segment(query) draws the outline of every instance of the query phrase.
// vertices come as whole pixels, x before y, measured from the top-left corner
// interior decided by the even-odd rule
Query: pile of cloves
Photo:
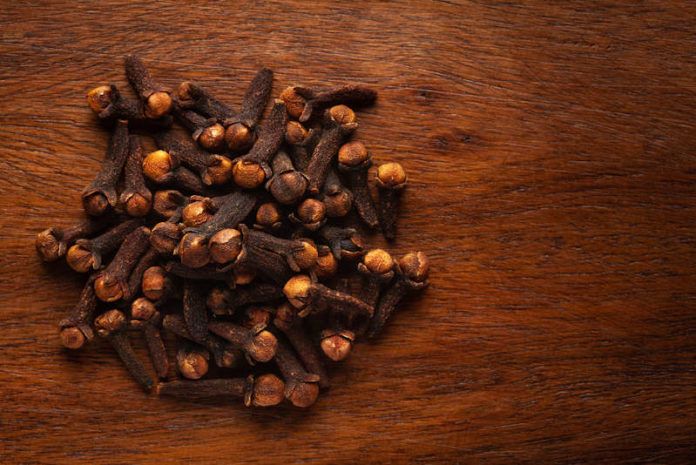
[[[48,229],[38,234],[35,247],[43,260],[49,262],[64,257],[71,269],[89,276],[76,306],[59,324],[61,344],[69,349],[80,349],[97,335],[108,340],[134,379],[148,392],[189,399],[217,396],[242,397],[246,406],[272,406],[286,398],[297,407],[309,407],[329,384],[324,362],[345,360],[357,340],[376,337],[407,292],[428,286],[428,258],[418,251],[396,259],[383,249],[367,249],[359,230],[380,229],[389,241],[395,238],[399,198],[408,178],[400,163],[384,163],[371,175],[372,156],[363,143],[353,138],[358,126],[353,108],[371,105],[377,92],[356,84],[322,90],[296,86],[286,88],[263,119],[272,92],[273,72],[261,69],[250,83],[238,110],[216,98],[206,87],[184,81],[174,93],[156,82],[137,56],[125,58],[125,73],[137,97],[129,98],[114,84],[89,90],[86,102],[112,136],[101,169],[81,196],[87,219],[71,227]],[[155,377],[135,352],[129,339],[139,331],[145,339]],[[143,145],[145,135],[153,138],[158,149],[147,154]],[[173,127],[176,120],[189,134]]]

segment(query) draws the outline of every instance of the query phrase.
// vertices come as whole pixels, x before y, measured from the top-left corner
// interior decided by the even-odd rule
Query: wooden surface
[[[694,233],[696,214],[696,6],[691,1],[622,2],[494,2],[312,5],[308,2],[194,6],[110,1],[78,3],[4,1],[0,11],[0,203],[2,238],[0,242],[0,356],[0,464],[419,463],[553,464],[692,463],[696,460],[696,244]],[[77,299],[81,280],[63,266],[42,266],[33,250],[33,236],[48,225],[67,225],[80,216],[79,195],[102,159],[107,140],[83,102],[87,88],[112,81],[125,86],[121,57],[130,51],[141,54],[157,76],[172,87],[185,78],[201,81],[235,103],[255,70],[264,65],[276,70],[276,94],[287,84],[368,83],[380,90],[379,105],[360,114],[359,138],[367,143],[378,161],[399,160],[411,174],[395,252],[421,249],[432,258],[432,288],[403,307],[377,343],[360,345],[350,360],[333,370],[334,387],[308,412],[286,407],[253,412],[234,403],[187,403],[148,397],[139,390],[103,341],[75,354],[60,350],[55,324]]]

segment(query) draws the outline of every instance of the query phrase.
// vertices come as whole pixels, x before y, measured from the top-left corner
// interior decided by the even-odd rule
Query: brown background
[[[345,463],[693,463],[696,458],[696,240],[696,129],[696,5],[678,1],[630,2],[533,2],[526,4],[494,2],[313,5],[309,2],[199,5],[116,2],[44,4],[4,0],[0,9],[0,191],[2,235],[0,255],[0,456],[2,464]],[[359,138],[367,142],[377,161],[400,160],[411,174],[395,252],[421,249],[432,257],[432,288],[402,308],[379,342],[359,346],[352,358],[333,372],[334,387],[308,412],[284,408],[254,412],[233,404],[172,402],[142,395],[103,341],[73,355],[58,348],[56,323],[77,298],[81,280],[63,266],[42,266],[33,250],[33,234],[50,225],[67,225],[80,216],[79,195],[102,159],[107,140],[83,102],[88,87],[112,81],[123,86],[122,55],[139,52],[157,76],[172,87],[183,79],[198,79],[235,103],[255,70],[266,64],[276,71],[276,93],[289,83],[330,84],[354,81],[373,85],[381,92],[378,106],[360,114]]]

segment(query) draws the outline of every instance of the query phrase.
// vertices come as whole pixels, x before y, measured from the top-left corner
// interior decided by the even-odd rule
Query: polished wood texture
[[[696,8],[692,2],[664,1],[630,2],[436,2],[316,4],[312,2],[207,4],[122,2],[4,2],[0,12],[0,201],[2,205],[0,348],[0,462],[4,464],[411,463],[561,464],[692,463],[696,460],[696,127]],[[252,412],[235,403],[180,402],[145,396],[129,377],[103,341],[75,354],[60,349],[55,325],[77,299],[81,280],[62,265],[42,266],[33,251],[33,235],[48,225],[68,225],[81,215],[79,195],[99,164],[108,140],[83,102],[87,88],[110,81],[125,86],[121,57],[135,51],[167,85],[195,78],[235,103],[256,69],[267,65],[276,71],[276,95],[288,83],[319,85],[362,81],[380,90],[379,105],[360,114],[359,138],[367,143],[377,161],[398,160],[411,174],[395,251],[424,250],[432,259],[432,288],[402,307],[378,342],[360,345],[350,359],[332,371],[333,387],[307,412],[286,407]]]

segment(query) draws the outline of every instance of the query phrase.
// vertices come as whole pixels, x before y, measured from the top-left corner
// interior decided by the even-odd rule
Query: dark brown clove
[[[283,291],[286,297],[291,304],[300,311],[300,316],[303,317],[309,314],[322,310],[327,307],[331,307],[333,312],[339,312],[349,317],[360,314],[365,315],[372,316],[374,308],[362,300],[345,293],[327,287],[317,282],[313,282],[309,276],[305,275],[296,275],[286,282]]]
[[[354,106],[358,107],[372,104],[377,99],[377,93],[373,90],[364,86],[356,85],[345,85],[322,90],[316,90],[304,87],[295,86],[294,93],[305,100],[303,109],[301,114],[298,118],[300,122],[305,122],[311,119],[312,117],[328,107],[341,104]]]
[[[315,231],[322,227],[326,222],[326,207],[322,201],[314,198],[308,198],[301,202],[297,207],[295,211],[289,215],[290,221],[301,226],[308,231]]]
[[[98,218],[89,218],[72,226],[64,228],[51,227],[41,232],[37,235],[35,244],[37,252],[42,260],[46,262],[51,262],[56,260],[65,255],[67,250],[73,243],[79,239],[83,239],[96,233],[107,227],[112,221],[103,217]]]
[[[136,92],[143,102],[146,116],[153,119],[160,118],[171,111],[172,101],[170,94],[154,81],[142,62],[139,57],[132,55],[128,55],[125,59],[125,68],[126,76]]]
[[[310,268],[315,264],[318,257],[318,253],[313,243],[296,240],[291,240],[280,238],[264,232],[251,229],[242,224],[239,227],[243,237],[242,244],[247,247],[263,250],[280,255],[285,259],[292,270],[298,272],[301,270]]]
[[[315,275],[318,281],[322,281],[327,280],[335,276],[338,270],[338,261],[331,251],[329,247],[325,245],[317,245],[317,250],[318,256],[315,265],[309,269],[310,273]]]
[[[367,335],[368,338],[372,338],[380,333],[385,324],[391,315],[408,291],[425,289],[428,285],[429,261],[426,255],[421,252],[417,252],[407,254],[396,262],[395,267],[395,281],[385,292],[380,299],[374,315],[371,320]]]
[[[151,246],[150,246],[144,254],[140,258],[136,265],[131,272],[128,280],[127,291],[123,294],[123,299],[127,301],[132,300],[137,295],[141,288],[142,280],[144,274],[147,269],[155,265],[159,258],[159,254],[157,250]]]
[[[305,408],[311,406],[317,399],[319,392],[318,382],[320,378],[319,375],[306,372],[301,363],[297,358],[290,347],[283,341],[279,339],[275,356],[275,361],[283,376],[285,381],[285,397],[294,405],[298,407]]]
[[[102,257],[116,249],[120,245],[124,238],[141,224],[140,220],[133,219],[123,222],[95,238],[91,239],[78,239],[73,246],[68,249],[66,256],[66,260],[69,266],[74,270],[78,272],[84,273],[92,269],[100,269],[102,262]]]
[[[156,152],[157,163],[172,166],[178,166],[180,162],[197,172],[204,184],[208,186],[213,185],[221,185],[230,181],[232,177],[232,163],[230,159],[222,155],[210,154],[197,147],[194,143],[172,131],[164,131],[156,133],[155,138],[158,147],[173,159],[167,160],[164,154]],[[150,158],[154,154],[150,154],[145,162]]]
[[[192,139],[205,149],[212,152],[222,151],[225,147],[224,141],[225,129],[215,118],[207,118],[199,114],[194,111],[182,109],[177,105],[174,106],[174,115],[179,123],[191,132]]]
[[[94,334],[91,325],[97,305],[97,299],[93,289],[94,274],[88,278],[88,279],[81,293],[79,300],[68,316],[59,322],[60,331],[60,338],[63,346],[69,349],[79,349],[88,341],[92,341]]]
[[[209,361],[210,355],[208,351],[202,347],[185,340],[180,340],[176,355],[177,367],[180,374],[187,379],[197,380],[206,375],[209,369]]]
[[[256,304],[266,304],[277,300],[283,296],[282,288],[271,284],[257,284],[257,285],[245,287],[238,287],[233,290],[217,287],[212,289],[209,294],[206,302],[208,307],[215,315],[232,315],[236,309],[249,305]]]
[[[157,303],[164,302],[175,294],[175,290],[174,285],[162,266],[153,266],[145,270],[142,279],[141,289],[143,294],[149,299]]]
[[[204,88],[198,84],[186,81],[181,83],[177,91],[177,105],[181,108],[187,110],[192,110],[202,115],[216,120],[221,122],[235,115],[235,111],[230,107],[217,99],[209,92]]]
[[[214,268],[189,268],[179,262],[169,261],[164,266],[165,271],[171,274],[188,280],[201,281],[220,281],[225,283],[232,287],[235,285],[235,276],[229,272],[224,272]]]
[[[182,237],[182,232],[179,226],[173,222],[167,221],[158,223],[152,228],[150,236],[150,246],[154,249],[161,255],[166,256],[172,256]]]
[[[407,183],[407,176],[402,166],[398,163],[386,163],[379,166],[376,177],[376,181],[379,192],[379,217],[383,233],[386,239],[391,241],[395,239],[396,231],[396,221],[398,214],[400,197],[403,190]]]
[[[160,329],[162,317],[153,303],[146,298],[142,297],[133,301],[131,305],[131,326],[135,327],[141,330],[145,339],[152,364],[159,378],[166,378],[169,371],[169,362],[166,350]]]
[[[127,98],[123,96],[117,86],[111,85],[100,86],[90,90],[87,94],[87,101],[89,106],[96,115],[103,121],[110,121],[114,119],[128,120],[130,124],[140,127],[161,129],[171,126],[173,120],[171,116],[167,115],[161,118],[154,120],[150,119],[146,114],[145,106],[140,100]]]
[[[330,359],[335,362],[338,362],[346,359],[351,352],[355,341],[355,334],[351,331],[343,329],[328,329],[322,331],[320,345],[323,353]]]
[[[153,211],[164,218],[170,219],[174,218],[172,222],[178,222],[183,208],[188,204],[188,197],[175,190],[159,190],[154,193]]]
[[[273,80],[273,72],[269,69],[263,67],[255,76],[246,91],[244,96],[240,113],[231,118],[226,119],[225,124],[227,127],[225,136],[229,149],[234,152],[244,151],[254,143],[255,135],[254,131],[257,125],[260,120],[271,93]],[[283,105],[283,113],[285,113],[285,109]]]
[[[284,217],[283,213],[279,205],[274,202],[267,202],[260,205],[257,210],[255,219],[254,228],[262,231],[271,232],[276,232],[282,229]]]
[[[131,376],[148,392],[152,389],[154,383],[148,373],[144,366],[135,353],[131,345],[126,331],[128,324],[125,314],[119,310],[114,309],[106,312],[97,317],[94,322],[95,330],[99,336],[106,338],[111,344],[124,364]]]
[[[203,399],[213,397],[229,396],[243,398],[246,407],[268,407],[276,405],[283,401],[285,384],[273,374],[263,374],[256,377],[250,375],[244,378],[209,379],[196,382],[184,380],[177,380],[159,384],[157,388],[157,394],[164,396],[169,396],[188,400],[193,399]]]
[[[227,228],[219,231],[212,236],[208,243],[208,247],[211,261],[220,264],[227,264],[236,261],[242,250],[243,242],[243,237],[239,230],[232,228]]]
[[[345,139],[353,133],[358,127],[354,112],[349,108],[342,105],[332,107],[326,112],[324,124],[325,128],[313,152],[310,160],[305,172],[309,180],[308,191],[312,194],[318,194],[324,184],[332,161],[336,155],[339,148]]]
[[[100,300],[107,302],[113,302],[120,299],[129,294],[128,280],[134,267],[137,265],[139,259],[149,247],[149,242],[148,238],[150,230],[143,226],[136,229],[126,236],[116,254],[105,270],[99,273],[94,283],[95,293]]]
[[[249,329],[262,325],[267,327],[271,324],[275,311],[269,307],[248,307],[245,311],[243,323],[243,326]]]
[[[371,198],[367,180],[368,176],[368,170],[372,163],[370,154],[364,144],[359,141],[352,141],[341,146],[338,152],[338,168],[348,176],[352,193],[357,212],[364,223],[370,228],[376,228],[379,223],[376,209]]]
[[[96,216],[102,215],[110,208],[116,207],[118,200],[118,196],[116,190],[116,185],[119,179],[128,155],[129,149],[128,122],[120,119],[117,123],[109,143],[106,155],[102,163],[101,169],[91,184],[84,189],[82,193],[82,201],[84,209],[89,215]]]
[[[260,131],[259,137],[248,154],[234,160],[233,177],[236,184],[244,189],[252,189],[261,185],[271,176],[272,172],[268,164],[271,159],[278,151],[283,141],[287,116],[284,103],[277,99],[268,117]]]
[[[241,356],[237,350],[232,347],[232,345],[223,340],[214,334],[208,333],[204,343],[205,348],[213,355],[216,366],[223,368],[230,368],[238,365],[241,360]],[[193,338],[188,331],[184,318],[180,315],[169,314],[165,316],[162,322],[162,326],[167,330],[180,337],[193,341]]]
[[[279,151],[273,160],[272,167],[273,175],[266,185],[266,188],[280,204],[289,205],[296,203],[303,197],[308,184],[308,181],[305,175],[295,169],[289,156],[284,151]]]
[[[289,121],[286,125],[285,141],[289,145],[290,151],[294,166],[301,171],[305,171],[310,160],[312,152],[319,140],[322,133],[320,126],[314,127],[308,130],[300,123],[296,121]]]
[[[382,249],[372,249],[363,256],[361,261],[357,266],[358,271],[364,275],[361,297],[365,302],[373,306],[377,306],[377,301],[382,287],[393,279],[394,275],[395,262],[389,253]]]
[[[204,344],[208,333],[207,324],[208,326],[208,315],[204,297],[201,291],[194,282],[188,280],[184,282],[183,301],[183,314],[187,329],[194,341],[200,344]]]
[[[343,228],[332,226],[325,226],[318,231],[318,235],[327,243],[335,257],[339,260],[344,259],[354,259],[362,256],[364,247],[362,238],[354,228]]]
[[[140,217],[144,216],[150,211],[152,204],[152,194],[145,184],[145,180],[142,171],[142,163],[144,158],[143,149],[138,136],[132,135],[129,138],[129,153],[124,172],[124,189],[121,194],[119,199],[121,204],[125,206],[125,210],[128,215],[135,217]]]
[[[276,337],[262,326],[259,326],[250,330],[233,323],[217,321],[210,321],[207,328],[212,332],[242,349],[251,361],[266,362],[272,359],[276,353],[277,343]]]
[[[351,191],[344,187],[334,169],[330,168],[325,181],[320,199],[324,203],[326,210],[326,216],[330,218],[338,218],[346,216],[351,210],[353,205],[353,195]]]
[[[301,318],[299,318],[295,309],[286,302],[277,309],[274,321],[274,325],[283,332],[288,340],[295,350],[301,361],[308,372],[313,373],[319,376],[318,384],[322,388],[328,388],[330,384],[329,379],[319,354],[316,348],[308,337]]]

